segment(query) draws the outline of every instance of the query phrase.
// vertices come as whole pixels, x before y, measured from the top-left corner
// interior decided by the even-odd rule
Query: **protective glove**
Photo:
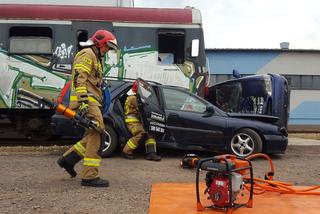
[[[81,102],[81,103],[78,109],[79,109],[80,113],[82,114],[86,114],[88,111],[88,104],[84,102]]]

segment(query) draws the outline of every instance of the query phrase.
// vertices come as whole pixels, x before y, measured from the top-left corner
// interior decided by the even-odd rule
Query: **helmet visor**
[[[111,41],[108,41],[107,44],[107,46],[111,49],[115,50],[119,49],[118,45],[115,43]]]

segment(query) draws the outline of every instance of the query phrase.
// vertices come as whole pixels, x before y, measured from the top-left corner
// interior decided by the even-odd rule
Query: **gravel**
[[[100,169],[100,177],[110,180],[110,187],[104,188],[80,187],[80,176],[73,178],[69,178],[66,172],[57,166],[56,161],[66,147],[33,147],[26,149],[22,147],[0,147],[1,176],[0,183],[0,213],[61,213],[65,214],[74,213],[148,213],[149,200],[152,184],[160,182],[195,182],[195,170],[183,169],[179,167],[180,158],[187,152],[164,150],[159,151],[163,158],[161,162],[152,162],[144,159],[145,153],[140,149],[137,160],[128,160],[120,158],[118,153],[112,157],[103,160]],[[320,161],[319,157],[320,146],[289,146],[285,155],[272,156],[276,169],[275,180],[291,182],[297,185],[320,185]],[[254,162],[254,171],[257,177],[263,177],[267,167],[267,162],[258,160]],[[76,171],[81,172],[82,164],[77,164]],[[208,157],[207,153],[200,153],[200,157]]]

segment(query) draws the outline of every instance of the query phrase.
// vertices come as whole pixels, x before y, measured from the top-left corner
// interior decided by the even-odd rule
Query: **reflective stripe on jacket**
[[[98,56],[98,49],[93,46],[88,48],[83,49],[76,54],[73,64],[72,75],[71,91],[70,98],[70,107],[74,109],[78,107],[81,102],[88,102],[89,105],[102,106],[102,91],[101,87],[103,82],[103,69],[102,60]]]

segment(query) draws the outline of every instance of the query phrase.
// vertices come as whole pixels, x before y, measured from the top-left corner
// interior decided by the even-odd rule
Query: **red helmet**
[[[116,42],[116,37],[110,32],[106,30],[99,30],[94,33],[94,34],[91,38],[92,42],[99,48],[106,44],[112,49],[118,49],[117,40]]]
[[[135,81],[132,86],[131,90],[135,93],[137,93],[138,89],[138,81]]]

